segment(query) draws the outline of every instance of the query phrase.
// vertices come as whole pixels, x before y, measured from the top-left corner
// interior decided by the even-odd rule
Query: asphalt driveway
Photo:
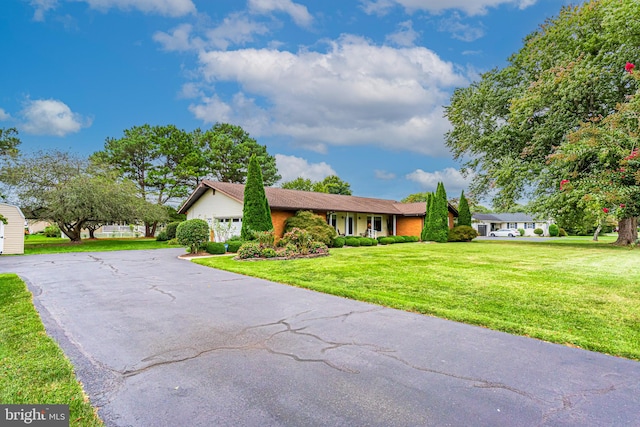
[[[26,280],[49,333],[57,339],[74,364],[80,380],[107,426],[555,426],[605,426],[640,425],[640,363],[327,295],[203,267],[176,258],[183,250],[163,250],[0,257],[0,272],[15,272]]]

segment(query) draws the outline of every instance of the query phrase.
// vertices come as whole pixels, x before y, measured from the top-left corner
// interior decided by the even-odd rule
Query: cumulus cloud
[[[217,95],[205,96],[191,107],[191,111],[200,119],[207,122],[221,121],[220,117],[245,124],[240,114],[251,114],[254,127],[261,125],[265,128],[250,128],[251,134],[289,136],[296,145],[322,152],[328,145],[358,145],[373,144],[392,150],[406,150],[433,155],[448,153],[443,144],[443,134],[450,128],[443,116],[442,105],[447,102],[449,89],[466,84],[465,78],[455,70],[453,64],[442,60],[433,52],[423,47],[397,48],[373,45],[363,38],[352,36],[344,36],[338,40],[330,42],[326,53],[306,50],[294,53],[272,49],[246,49],[230,51],[209,51],[199,53],[200,73],[206,83],[235,82],[242,88],[231,101],[225,101]]]
[[[306,6],[293,2],[290,0],[249,0],[248,3],[249,9],[252,13],[261,14],[268,14],[274,12],[283,12],[289,15],[297,25],[304,27],[311,26],[313,19]]]
[[[30,100],[26,103],[25,108],[21,111],[21,115],[24,121],[21,127],[26,133],[41,135],[47,135],[64,136],[68,134],[78,132],[81,128],[91,126],[91,120],[71,111],[67,105],[60,101],[51,99],[45,100]]]
[[[489,8],[504,5],[514,5],[520,9],[524,9],[535,4],[538,0],[427,0],[360,0],[363,10],[367,13],[380,15],[388,12],[396,4],[401,6],[410,12],[420,10],[426,11],[432,13],[440,13],[446,10],[459,10],[464,12],[468,15],[481,15],[486,13]]]
[[[35,21],[41,22],[45,20],[45,13],[49,11],[56,8],[58,4],[57,0],[30,0],[29,4],[35,9],[33,19]]]
[[[314,181],[321,181],[326,177],[332,175],[338,175],[331,166],[324,162],[316,163],[309,163],[306,159],[294,156],[290,156],[281,154],[276,154],[275,157],[278,170],[282,177],[281,182],[285,182],[293,180],[299,177],[305,178]]]
[[[443,182],[446,189],[449,195],[458,193],[467,188],[473,177],[471,175],[464,177],[460,171],[454,168],[447,168],[443,170],[432,172],[427,172],[421,169],[418,169],[406,175],[405,178],[409,180],[417,183],[426,191],[436,191],[438,182]]]
[[[8,120],[11,118],[10,114],[5,111],[4,109],[0,108],[0,121],[3,121]]]
[[[416,40],[420,34],[414,30],[412,25],[412,21],[408,20],[399,24],[400,27],[399,30],[391,34],[386,37],[387,42],[390,42],[396,45],[406,47],[413,46]]]
[[[459,13],[453,13],[451,17],[444,19],[440,22],[439,30],[442,31],[451,33],[453,38],[464,41],[469,42],[476,40],[484,36],[484,29],[480,26],[473,26],[462,22]]]

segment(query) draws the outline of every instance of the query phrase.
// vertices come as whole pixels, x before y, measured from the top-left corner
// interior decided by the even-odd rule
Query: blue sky
[[[107,137],[119,138],[125,129],[146,123],[154,125],[173,124],[188,131],[222,122],[240,125],[275,157],[284,181],[302,176],[316,181],[334,173],[351,184],[353,195],[399,199],[415,192],[434,191],[438,181],[444,181],[449,197],[457,197],[467,184],[444,144],[444,135],[450,126],[441,114],[453,90],[478,78],[479,73],[505,65],[507,58],[521,47],[522,39],[550,17],[556,16],[567,0],[91,0],[4,0],[0,9],[0,49],[3,53],[3,64],[0,68],[0,127],[18,127],[24,153],[53,148],[88,155],[102,148]]]

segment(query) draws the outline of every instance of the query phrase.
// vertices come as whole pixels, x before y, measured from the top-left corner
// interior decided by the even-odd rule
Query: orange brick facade
[[[279,237],[282,237],[284,233],[286,219],[287,219],[295,215],[295,212],[288,211],[284,211],[272,210],[271,212],[273,227],[274,227],[275,235]]]
[[[420,237],[424,223],[424,217],[397,217],[396,224],[396,234],[400,236],[416,236]],[[449,227],[451,230],[454,226],[454,215],[450,210],[448,213]]]

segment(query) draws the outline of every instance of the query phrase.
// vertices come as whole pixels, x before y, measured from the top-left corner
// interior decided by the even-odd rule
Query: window
[[[535,228],[535,224],[533,223],[525,223],[525,229],[533,229]]]
[[[368,228],[374,229],[373,230],[378,232],[382,232],[382,217],[380,216],[370,216],[368,217],[367,228]]]
[[[337,229],[337,216],[334,212],[333,214],[329,214],[328,217],[327,221],[329,225],[330,225],[335,229]]]
[[[517,223],[507,223],[507,228],[513,229],[517,229]]]

